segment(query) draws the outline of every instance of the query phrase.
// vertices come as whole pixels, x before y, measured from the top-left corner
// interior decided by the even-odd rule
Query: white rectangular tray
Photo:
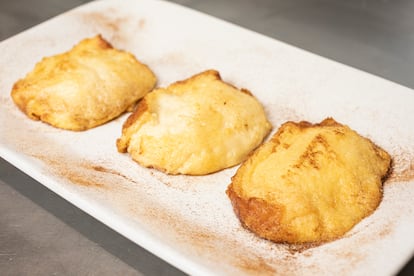
[[[302,50],[197,12],[167,2],[146,0],[109,0],[93,2],[63,14],[31,29],[0,43],[0,156],[72,203],[136,243],[187,273],[198,275],[225,274],[230,275],[253,274],[320,274],[387,275],[397,272],[414,253],[414,92],[402,86],[315,55]],[[394,163],[394,173],[385,184],[383,201],[374,214],[365,219],[339,240],[315,247],[301,250],[263,240],[241,227],[225,194],[225,190],[237,167],[202,177],[169,176],[154,170],[142,168],[127,156],[117,152],[115,143],[127,114],[107,124],[85,132],[64,131],[27,118],[13,103],[10,97],[11,87],[16,80],[23,77],[41,58],[66,51],[83,38],[93,36],[100,33],[116,47],[130,51],[153,69],[159,79],[158,86],[163,86],[207,69],[218,69],[224,80],[252,91],[263,104],[275,130],[286,120],[318,122],[328,116],[355,129],[391,153]]]

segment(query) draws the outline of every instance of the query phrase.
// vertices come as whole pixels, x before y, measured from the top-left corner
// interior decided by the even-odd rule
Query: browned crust
[[[306,121],[302,121],[298,122],[288,121],[281,125],[280,130],[283,130],[284,126],[287,125],[291,124],[294,125],[300,129],[303,129],[315,127],[334,126],[344,126],[343,124],[339,123],[331,117],[328,117],[319,123],[313,123]]]
[[[294,242],[297,240],[295,235],[288,230],[282,223],[285,211],[285,206],[274,204],[259,198],[244,198],[238,195],[233,189],[233,185],[229,185],[226,191],[226,193],[230,199],[233,206],[234,211],[242,224],[242,226],[250,230],[263,238],[271,240],[275,242]]]
[[[126,138],[130,136],[126,134],[129,130],[129,129],[148,108],[148,105],[144,96],[144,98],[139,101],[134,112],[129,115],[129,116],[123,125],[122,130],[122,136],[116,140],[116,144],[117,148],[120,153],[126,153],[128,147],[129,141],[124,141],[126,140],[122,138]]]
[[[253,93],[249,90],[244,88],[241,88],[240,91],[241,92],[253,97],[254,97]]]
[[[13,84],[11,92],[11,96],[13,100],[13,101],[21,111],[29,116],[29,118],[34,119],[32,120],[37,120],[41,119],[35,114],[31,113],[27,111],[27,104],[22,104],[20,99],[21,97],[22,96],[18,95],[18,91],[21,90],[25,89],[27,86],[26,82],[22,79],[19,80]]]
[[[123,125],[123,129],[125,129],[129,127],[134,124],[135,121],[147,110],[148,110],[148,105],[146,100],[145,97],[143,99],[139,101],[134,111],[127,119]]]
[[[167,89],[171,87],[182,85],[185,85],[201,77],[210,76],[214,79],[219,81],[223,83],[223,84],[233,88],[240,92],[248,95],[252,97],[254,97],[253,93],[247,89],[243,88],[239,88],[232,84],[227,82],[223,81],[220,74],[217,70],[213,69],[209,69],[194,75],[184,80],[180,80],[173,83],[169,85]]]
[[[194,75],[186,79],[177,81],[169,85],[167,89],[171,87],[185,85],[190,82],[191,82],[200,77],[209,76],[210,76],[217,80],[222,81],[220,74],[217,70],[211,69],[204,71]]]
[[[105,49],[113,49],[113,46],[106,40],[105,40],[101,34],[97,34],[99,35],[94,36],[99,39],[98,40],[99,44],[98,44],[100,48]]]

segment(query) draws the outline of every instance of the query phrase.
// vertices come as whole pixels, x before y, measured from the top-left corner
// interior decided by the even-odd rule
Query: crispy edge
[[[135,109],[132,114],[131,113],[125,122],[122,127],[122,133],[121,137],[116,140],[116,144],[117,148],[120,153],[126,153],[129,145],[130,139],[131,134],[135,131],[134,124],[139,118],[143,114],[148,110],[148,105],[144,96],[138,103]]]
[[[112,44],[105,39],[103,37],[101,34],[99,34],[94,37],[90,38],[87,38],[86,41],[89,40],[95,40],[95,38],[98,43],[97,42],[97,46],[102,49],[115,49],[112,45]],[[83,42],[86,40],[82,41],[76,45],[75,46],[75,47],[79,45]],[[116,49],[118,51],[124,52],[126,51]]]
[[[234,191],[232,183],[227,188],[226,192],[232,204],[234,212],[239,219],[243,227],[251,231],[260,237],[276,242],[290,242],[294,243],[297,239],[295,234],[291,233],[288,228],[285,227],[282,222],[285,212],[285,206],[278,204],[270,203],[265,200],[258,198],[243,198]]]
[[[200,78],[207,77],[212,77],[213,79],[222,81],[220,74],[217,70],[211,69],[204,71],[194,75],[188,78],[183,80],[179,80],[167,86],[166,90],[168,90],[177,86],[186,85]]]
[[[205,77],[211,77],[215,80],[219,81],[223,84],[236,90],[239,92],[243,93],[255,98],[252,92],[247,89],[243,88],[239,88],[232,84],[227,82],[222,79],[220,74],[217,70],[213,69],[209,69],[194,75],[186,79],[177,81],[169,85],[166,89],[167,90],[171,88],[173,88],[177,86],[186,85],[197,80],[197,79]]]

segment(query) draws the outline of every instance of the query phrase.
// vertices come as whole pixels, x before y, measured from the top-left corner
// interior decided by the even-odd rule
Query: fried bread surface
[[[141,63],[130,53],[115,49],[98,34],[92,38],[84,39],[67,52],[42,59],[26,77],[16,82],[12,89],[11,95],[16,105],[31,119],[42,121],[59,128],[78,131],[89,129],[107,122],[115,118],[135,105],[137,101],[153,88],[156,82],[156,78],[152,71],[145,65]]]
[[[145,96],[139,103],[134,113],[128,118],[123,127],[122,135],[117,142],[119,152],[128,152],[134,160],[143,166],[155,168],[170,174],[205,175],[238,164],[245,159],[248,154],[261,143],[272,127],[266,117],[263,107],[251,93],[244,89],[240,90],[233,86],[222,81],[218,72],[214,70],[208,70],[183,81],[178,81],[165,88],[156,89]]]
[[[339,238],[356,224],[375,210],[382,199],[382,181],[389,170],[391,159],[388,153],[346,126],[329,117],[318,124],[288,122],[282,125],[274,136],[255,151],[239,168],[227,190],[235,212],[243,225],[261,237],[274,241],[295,244],[318,243]]]

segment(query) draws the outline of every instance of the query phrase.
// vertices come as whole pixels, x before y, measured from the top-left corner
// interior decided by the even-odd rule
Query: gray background
[[[226,20],[324,56],[407,86],[414,88],[414,17],[414,1],[406,0],[290,0],[280,1],[260,0],[256,1],[242,0],[213,1],[193,0],[175,0],[175,2]],[[182,275],[183,273],[124,238],[53,193],[0,158],[0,275]],[[0,0],[0,41],[54,16],[88,1],[76,0],[16,0],[12,1]],[[413,275],[414,269],[413,258],[399,274],[404,275]]]

